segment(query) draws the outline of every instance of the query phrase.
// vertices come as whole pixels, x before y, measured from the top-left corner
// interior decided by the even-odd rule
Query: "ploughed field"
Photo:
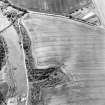
[[[34,13],[26,16],[23,20],[23,22],[26,28],[29,32],[29,36],[31,40],[31,44],[32,56],[33,56],[35,61],[34,62],[36,68],[45,68],[55,66],[61,66],[61,67],[67,76],[74,80],[72,84],[71,81],[66,83],[66,88],[67,89],[63,89],[67,92],[62,92],[62,88],[65,87],[65,86],[58,87],[58,88],[53,91],[55,91],[60,90],[54,94],[52,93],[53,89],[50,89],[50,91],[46,92],[49,96],[53,94],[49,102],[48,99],[50,98],[46,98],[46,103],[48,100],[49,105],[60,105],[58,104],[67,105],[104,105],[105,103],[105,65],[104,67],[105,59],[105,29],[102,27],[97,27],[74,21],[63,17],[57,16],[53,16],[46,14]],[[47,88],[44,88],[44,92],[48,90]],[[71,78],[71,73],[72,71],[73,78]]]
[[[2,35],[5,39],[7,44],[8,50],[8,58],[3,72],[6,74],[5,78],[6,84],[0,84],[0,88],[4,94],[7,99],[16,97],[19,105],[23,104],[32,105],[90,105],[105,105],[105,68],[104,64],[105,62],[105,30],[102,26],[98,27],[87,25],[89,24],[82,23],[68,19],[65,17],[51,15],[38,13],[30,13],[25,16],[19,24],[20,25],[21,37],[20,37],[16,27],[12,26],[5,31]],[[19,99],[25,96],[27,101],[27,102],[22,103]],[[5,91],[1,88],[5,85]],[[20,47],[19,41],[23,41],[22,42]]]

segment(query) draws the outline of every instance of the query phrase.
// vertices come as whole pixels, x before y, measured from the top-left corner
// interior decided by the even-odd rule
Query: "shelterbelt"
[[[20,11],[15,8],[11,7],[10,11],[5,10],[4,12],[2,9],[1,13],[6,20],[3,24],[4,27],[6,22],[6,30],[1,30],[0,37],[5,39],[1,41],[1,46],[3,47],[3,51],[0,53],[5,53],[3,59],[4,64],[1,71],[5,74],[3,80],[0,85],[1,85],[0,91],[1,91],[3,101],[0,101],[3,105],[5,103],[9,104],[16,103],[16,105],[20,104],[33,105],[44,105],[42,104],[51,105],[65,104],[67,105],[71,104],[72,105],[81,105],[79,104],[88,105],[104,105],[105,101],[105,64],[104,66],[105,60],[105,30],[102,25],[96,26],[73,19],[70,19],[66,17],[58,15],[43,13],[29,11],[23,15],[22,15]],[[3,92],[4,85],[2,85],[5,81],[5,88]],[[4,94],[5,91],[5,96]]]

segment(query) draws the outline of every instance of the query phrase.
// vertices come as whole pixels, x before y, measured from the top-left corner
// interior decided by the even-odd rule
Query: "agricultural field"
[[[30,12],[19,20],[15,21],[13,25],[11,25],[11,16],[10,20],[5,16],[1,13],[0,20],[2,24],[0,28],[2,30],[4,26],[7,27],[5,30],[0,32],[0,42],[1,60],[3,64],[1,63],[2,68],[0,72],[0,105],[59,105],[105,105],[105,64],[104,66],[105,60],[105,31],[104,27],[100,26],[94,26],[94,25],[81,22],[70,19],[67,17],[59,15],[54,15],[45,13],[35,12]]]

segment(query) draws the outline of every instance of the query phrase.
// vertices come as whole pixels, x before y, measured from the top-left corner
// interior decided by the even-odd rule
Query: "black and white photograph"
[[[105,105],[105,0],[0,0],[0,105]]]

